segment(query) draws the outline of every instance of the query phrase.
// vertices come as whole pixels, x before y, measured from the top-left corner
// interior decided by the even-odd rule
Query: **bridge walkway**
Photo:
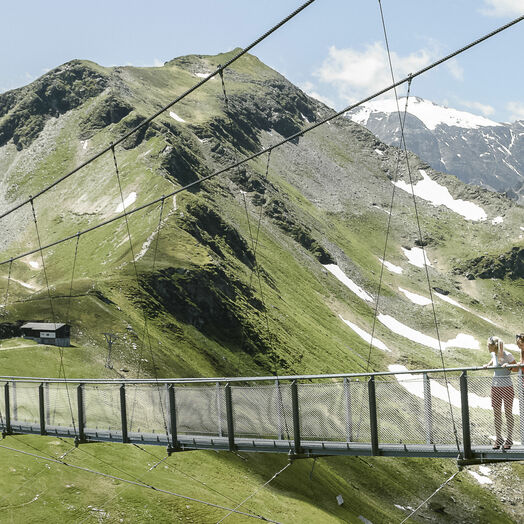
[[[73,438],[79,443],[100,441],[160,445],[172,452],[207,449],[255,452],[285,453],[294,458],[331,455],[456,458],[465,463],[514,460],[524,460],[524,377],[521,370],[512,376],[514,395],[511,418],[514,424],[512,449],[491,449],[495,433],[493,410],[491,406],[491,371],[480,368],[458,368],[450,370],[426,370],[355,374],[249,377],[141,380],[61,379],[29,377],[0,377],[0,427],[4,434],[35,434]],[[508,437],[507,421],[503,414],[503,436]]]

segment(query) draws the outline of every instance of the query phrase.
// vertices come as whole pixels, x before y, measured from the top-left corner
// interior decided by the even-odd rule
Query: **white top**
[[[512,386],[511,372],[511,368],[504,368],[500,369],[495,369],[493,377],[492,385],[496,387]],[[495,353],[495,361],[493,364],[496,366],[501,366],[506,363],[507,364],[511,364],[515,360],[513,356],[510,352],[503,350],[503,354],[502,358],[498,353]]]

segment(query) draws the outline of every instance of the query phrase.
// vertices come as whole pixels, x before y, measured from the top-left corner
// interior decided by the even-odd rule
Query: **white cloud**
[[[486,117],[491,115],[495,113],[495,109],[493,106],[474,101],[460,100],[460,103],[464,106],[470,109],[477,111],[481,113]]]
[[[484,7],[479,11],[484,15],[496,17],[515,16],[519,16],[524,14],[524,5],[522,0],[484,0]]]
[[[327,56],[322,65],[314,74],[323,82],[331,84],[336,88],[341,99],[346,103],[352,103],[391,83],[391,78],[388,63],[387,53],[381,42],[375,42],[361,51],[349,48],[341,49],[331,45]],[[397,80],[412,73],[429,64],[434,57],[434,52],[426,49],[421,49],[406,56],[401,56],[394,52],[390,54]]]
[[[506,107],[510,112],[510,120],[524,120],[524,102],[511,101],[507,103]]]

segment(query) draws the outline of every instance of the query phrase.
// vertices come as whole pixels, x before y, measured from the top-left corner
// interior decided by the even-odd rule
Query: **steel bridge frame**
[[[494,450],[488,445],[473,445],[471,439],[470,411],[468,397],[468,372],[487,369],[477,367],[367,373],[248,377],[183,378],[159,379],[65,379],[34,377],[0,377],[3,387],[4,406],[0,410],[0,428],[4,436],[12,434],[35,434],[71,438],[78,444],[93,442],[116,442],[165,446],[170,453],[194,450],[215,450],[270,453],[286,453],[292,459],[322,456],[368,456],[448,458],[457,459],[461,465],[489,462],[524,460],[524,365],[520,365],[517,386],[520,422],[516,432],[520,434],[521,443],[508,450]],[[350,395],[346,385],[350,379],[367,379],[370,442],[352,442],[350,425],[346,429],[347,441],[302,439],[298,384],[308,382],[342,380],[345,394]],[[426,443],[416,444],[381,442],[378,429],[376,383],[377,378],[404,374],[421,375],[424,386],[424,403]],[[231,384],[266,383],[274,384],[280,396],[280,384],[289,383],[292,415],[292,433],[285,438],[280,429],[278,438],[252,438],[235,434],[234,409]],[[223,427],[216,436],[200,434],[181,434],[178,429],[177,419],[176,386],[189,386],[215,384],[217,388],[223,388],[226,415]],[[460,395],[461,433],[459,446],[449,443],[435,444],[432,437],[431,396],[429,378],[431,374],[460,372]],[[165,434],[129,430],[126,386],[133,385],[159,386],[166,398],[167,425]],[[95,429],[87,426],[84,401],[85,389],[99,385],[119,387],[119,429]],[[52,383],[75,387],[70,392],[76,396],[76,425],[66,426],[50,424],[46,393]],[[39,422],[19,420],[16,411],[16,388],[22,386],[37,389]]]

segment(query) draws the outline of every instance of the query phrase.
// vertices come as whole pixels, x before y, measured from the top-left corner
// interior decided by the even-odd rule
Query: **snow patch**
[[[431,300],[428,298],[411,292],[400,287],[398,287],[399,291],[400,291],[412,302],[417,305],[421,305],[423,306],[431,304]]]
[[[88,144],[88,140],[83,140],[85,141],[81,141],[82,145],[82,149],[85,150],[87,149]]]
[[[424,262],[430,267],[432,266],[423,249],[418,247],[414,247],[410,249],[405,249],[407,248],[402,247],[403,254],[408,258],[408,262],[411,264],[421,268],[424,267]]]
[[[27,263],[34,269],[38,269],[40,268],[40,264],[36,261],[32,260]]]
[[[374,149],[375,153],[381,156],[385,155],[384,154],[383,151],[382,151],[379,149],[375,149],[375,151]]]
[[[391,316],[389,315],[379,314],[377,317],[380,322],[393,332],[416,343],[418,343],[434,349],[439,349],[439,341],[435,338],[424,334],[400,322]],[[444,349],[451,347],[458,348],[475,349],[479,349],[479,343],[473,336],[460,333],[455,338],[448,341],[441,341],[440,346]]]
[[[137,197],[137,193],[135,192],[131,192],[124,200],[124,202],[117,205],[115,209],[115,213],[120,213],[136,201]]]
[[[420,169],[419,171],[423,179],[412,186],[404,181],[391,181],[395,186],[411,194],[412,193],[411,186],[413,189],[413,193],[417,196],[429,202],[435,206],[443,205],[458,214],[469,220],[476,221],[487,220],[487,213],[479,206],[475,203],[458,199],[454,199],[447,188],[434,181],[426,174],[425,170]]]
[[[389,215],[392,213],[388,210],[384,209],[383,208],[379,206],[374,204],[374,205],[371,206],[374,207],[384,212]]]
[[[446,295],[441,294],[435,291],[435,295],[441,299],[442,300],[462,309],[466,311],[470,311],[469,310],[453,299],[449,297]]]
[[[428,129],[433,130],[439,125],[454,126],[461,127],[467,129],[477,129],[481,127],[499,126],[503,125],[481,116],[475,115],[471,113],[437,105],[429,101],[420,98],[410,97],[408,105],[407,112],[420,119]],[[366,125],[371,114],[376,113],[398,113],[397,103],[395,99],[387,99],[385,100],[378,100],[364,104],[349,115],[352,120],[362,125]],[[402,108],[405,107],[406,97],[399,99],[398,106]]]
[[[480,484],[491,484],[493,483],[491,479],[476,472],[471,470],[468,470],[469,474],[475,478]]]
[[[351,322],[345,319],[339,314],[339,318],[349,327],[355,332],[364,340],[368,343],[371,343],[371,339],[372,339],[371,335]],[[373,337],[373,346],[383,351],[390,352],[392,351],[382,342],[375,337]]]
[[[503,223],[504,220],[502,216],[497,216],[490,222],[494,225],[498,224]]]
[[[196,74],[194,75],[200,78],[206,78],[208,77],[210,73],[202,72],[193,73]],[[215,76],[210,79],[212,80],[216,80],[216,76]]]
[[[176,121],[184,123],[187,122],[175,113],[171,111],[170,112],[169,114],[171,118],[172,118]]]
[[[33,285],[17,279],[11,277],[10,280],[19,284],[23,287],[28,288],[26,289],[34,290],[38,289],[37,287]],[[7,277],[3,277],[6,279],[7,281]]]
[[[397,266],[393,264],[378,257],[378,259],[390,272],[398,274],[402,274],[403,270],[400,266]]]
[[[471,335],[460,333],[453,339],[449,340],[445,343],[445,347],[451,347],[471,349],[480,349],[479,342]]]
[[[335,264],[328,264],[323,266],[349,289],[358,296],[364,300],[369,302],[373,302],[373,298],[363,289],[346,276],[339,266]]]

